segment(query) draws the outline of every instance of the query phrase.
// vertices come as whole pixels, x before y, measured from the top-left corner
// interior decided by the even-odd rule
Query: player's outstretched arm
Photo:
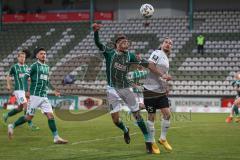
[[[7,84],[6,88],[8,89],[9,92],[11,89],[11,78],[8,74],[6,78]]]
[[[150,61],[148,65],[148,69],[153,73],[154,73],[159,76],[163,79],[167,80],[168,81],[172,79],[172,78],[169,74],[165,74],[161,69],[156,66],[156,64]]]
[[[102,26],[101,24],[94,23],[92,27],[93,27],[94,35],[94,41],[96,45],[101,51],[105,51],[106,50],[106,46],[100,42],[99,33],[98,32]]]
[[[54,90],[55,97],[56,96],[60,96],[61,95],[60,91],[56,90]]]

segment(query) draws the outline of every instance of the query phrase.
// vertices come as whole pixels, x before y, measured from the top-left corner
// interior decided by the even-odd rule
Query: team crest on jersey
[[[123,65],[119,63],[115,62],[114,64],[114,68],[115,68],[122,71],[126,71],[127,70],[127,66]]]
[[[155,61],[156,61],[160,58],[156,55],[153,55],[152,59]]]

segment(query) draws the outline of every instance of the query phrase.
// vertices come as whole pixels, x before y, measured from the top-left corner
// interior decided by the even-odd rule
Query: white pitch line
[[[89,143],[98,141],[102,141],[106,140],[111,139],[121,138],[123,136],[113,136],[115,137],[110,137],[104,138],[98,139],[100,138],[89,140],[81,141],[72,143],[71,145],[75,145],[83,143]],[[129,135],[131,135],[132,136],[137,134],[139,134],[135,132]]]
[[[111,139],[122,138],[122,136],[112,136],[114,137],[100,138],[99,138],[87,140],[80,141],[71,143],[70,145],[75,145],[79,144],[88,143],[102,141]],[[56,147],[56,145],[51,145],[49,146],[40,148],[36,147],[33,147],[29,149],[32,151],[40,150],[44,149],[47,149],[52,147]],[[135,132],[131,134],[129,135],[132,136],[142,133],[140,132]],[[172,127],[169,129],[175,129],[182,128],[184,127]],[[162,130],[160,129],[155,129],[158,130]],[[62,145],[57,145],[60,146],[64,146]]]

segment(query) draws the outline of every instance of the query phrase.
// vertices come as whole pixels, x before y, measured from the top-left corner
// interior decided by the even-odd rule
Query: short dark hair
[[[42,47],[38,47],[34,49],[34,57],[36,57],[37,53],[39,53],[41,51],[46,51],[46,49]]]
[[[23,49],[22,52],[24,52],[26,56],[26,58],[27,58],[31,57],[31,53],[29,49]]]
[[[121,40],[126,39],[128,38],[124,35],[119,35],[115,41],[115,45],[116,44]]]

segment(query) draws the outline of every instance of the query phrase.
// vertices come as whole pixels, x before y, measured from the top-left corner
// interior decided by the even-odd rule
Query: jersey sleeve
[[[140,65],[146,68],[148,67],[149,62],[144,59],[140,60],[141,61],[137,60],[137,59],[135,54],[133,53],[129,53],[129,55],[130,59],[129,57],[131,64],[135,64]]]
[[[28,81],[30,76],[30,71],[31,73],[34,69],[34,65],[31,65],[29,68],[27,65],[27,71],[24,76],[24,83],[25,89],[24,87],[25,91],[28,91],[29,87],[27,86],[29,85]]]
[[[95,31],[94,34],[94,41],[96,45],[103,54],[106,55],[108,51],[112,50],[100,41],[100,40],[98,31]]]
[[[35,64],[32,64],[31,66],[27,68],[27,72],[26,72],[24,77],[26,77],[24,78],[28,80],[28,78],[32,76],[34,73],[35,71],[36,73],[36,69],[37,69]]]
[[[13,76],[15,74],[15,70],[14,66],[12,66],[9,71],[8,74],[9,76]]]
[[[157,51],[156,51],[152,52],[152,53],[149,59],[147,60],[154,63],[155,64],[157,64],[160,58],[158,54],[157,55]]]
[[[133,53],[129,53],[130,58],[130,62],[139,62],[137,59],[135,54]]]

